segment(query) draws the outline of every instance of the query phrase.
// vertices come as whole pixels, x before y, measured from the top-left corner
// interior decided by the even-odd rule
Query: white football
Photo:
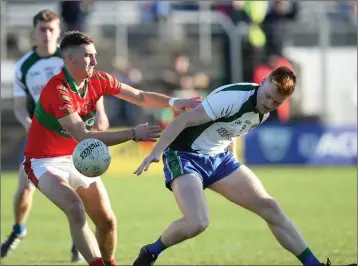
[[[76,169],[82,174],[88,177],[96,177],[101,175],[106,172],[109,167],[111,161],[111,157],[109,149],[106,144],[99,140],[95,139],[85,139],[77,144],[73,152],[72,157],[73,163]]]

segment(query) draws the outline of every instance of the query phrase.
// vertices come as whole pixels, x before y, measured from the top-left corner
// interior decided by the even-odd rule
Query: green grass
[[[299,228],[314,253],[322,260],[329,256],[334,266],[356,262],[357,254],[357,229],[356,170],[352,168],[273,168],[254,169],[271,195],[275,197],[286,212]],[[255,215],[232,204],[210,191],[205,192],[209,201],[211,223],[207,231],[196,238],[164,251],[157,264],[174,264],[178,265],[201,264],[240,265],[248,264],[275,265],[284,264],[299,265],[297,259],[285,250],[276,242],[264,222]],[[171,193],[164,187],[162,175],[154,176],[147,174],[141,177],[130,176],[118,178],[108,176],[102,177],[109,193],[114,211],[118,219],[118,244],[116,256],[117,263],[123,265],[131,265],[142,245],[156,240],[169,223],[180,216],[180,214]],[[68,264],[69,260],[70,238],[67,221],[63,213],[50,203],[41,193],[37,192],[35,198],[33,209],[27,224],[28,236],[13,254],[2,261],[2,265],[34,265]],[[16,174],[2,174],[1,199],[1,240],[8,234],[13,222],[12,211],[12,199],[17,183]]]

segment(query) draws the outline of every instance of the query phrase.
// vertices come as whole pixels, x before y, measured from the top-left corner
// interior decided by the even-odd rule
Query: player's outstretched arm
[[[171,106],[170,101],[172,98],[165,95],[153,92],[148,92],[136,89],[126,84],[121,83],[121,88],[120,92],[115,96],[119,98],[140,106],[146,108],[166,108]],[[194,108],[201,103],[201,98],[199,97],[188,99],[173,99],[173,104],[172,102],[173,107],[179,111],[183,111],[187,108]]]
[[[149,165],[153,162],[159,162],[160,157],[163,152],[171,143],[184,129],[188,127],[200,125],[212,121],[212,119],[207,114],[203,106],[199,104],[199,106],[192,110],[181,114],[170,122],[168,126],[163,132],[161,137],[149,156],[145,158],[141,165],[137,169],[134,173],[140,175],[144,171],[148,171]]]
[[[66,132],[79,142],[85,139],[94,138],[100,140],[106,144],[106,145],[111,146],[125,142],[130,140],[139,141],[150,141],[155,142],[157,138],[159,138],[161,130],[160,126],[150,126],[147,124],[143,124],[136,127],[137,128],[127,130],[110,132],[105,132],[91,131],[87,130],[81,118],[76,111],[70,114],[60,118],[58,120]]]

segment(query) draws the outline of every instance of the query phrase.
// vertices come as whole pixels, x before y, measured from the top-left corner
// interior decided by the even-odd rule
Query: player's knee
[[[34,186],[29,183],[30,184],[24,184],[19,186],[16,195],[17,193],[17,197],[24,198],[28,199],[26,200],[31,200],[32,197],[34,192],[37,189]]]
[[[269,197],[270,198],[264,198],[262,199],[261,208],[260,214],[263,219],[270,223],[274,223],[282,214],[282,213],[281,209],[277,201],[273,198]]]
[[[117,223],[116,218],[114,214],[110,214],[112,215],[107,215],[101,219],[100,223],[99,223],[96,225],[99,230],[105,232],[111,232],[116,230]]]
[[[24,173],[20,173],[18,187],[18,189],[17,189],[19,193],[25,193],[29,194],[34,192],[36,189],[36,188],[27,177]]]
[[[32,195],[36,189],[36,187],[29,182],[24,186],[25,193],[26,193],[30,195]]]
[[[191,237],[198,235],[203,232],[208,228],[209,224],[209,218],[207,217],[203,217],[193,220],[190,221],[189,224],[190,229],[188,231]]]
[[[80,200],[76,200],[72,202],[71,202],[65,211],[68,218],[71,224],[74,225],[83,226],[86,222],[86,216],[85,209],[82,202]]]

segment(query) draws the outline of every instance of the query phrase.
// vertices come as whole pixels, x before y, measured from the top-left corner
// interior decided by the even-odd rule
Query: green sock
[[[317,265],[321,265],[321,263],[314,255],[308,247],[301,253],[301,254],[296,257],[301,261],[301,263],[305,266],[310,266]]]

